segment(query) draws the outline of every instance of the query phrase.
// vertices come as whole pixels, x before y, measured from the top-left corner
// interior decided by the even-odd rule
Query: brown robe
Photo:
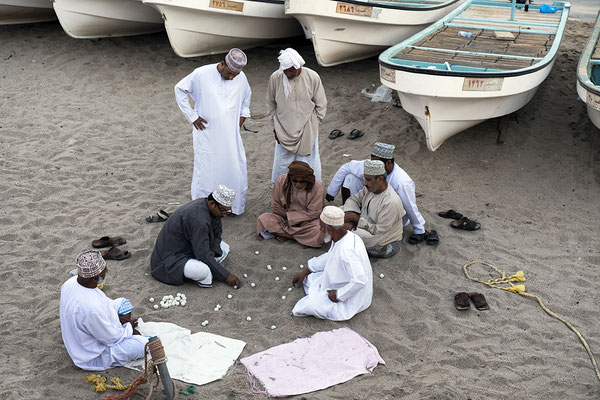
[[[274,184],[271,203],[273,213],[264,213],[259,216],[257,222],[257,232],[259,236],[264,229],[276,235],[285,233],[301,244],[311,247],[320,247],[323,243],[324,234],[320,230],[319,218],[323,208],[325,192],[324,185],[316,179],[312,191],[298,190],[292,185],[290,205],[286,205],[286,198],[284,188],[288,173],[278,177]]]

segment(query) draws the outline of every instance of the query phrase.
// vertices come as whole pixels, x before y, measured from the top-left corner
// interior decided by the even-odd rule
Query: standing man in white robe
[[[245,151],[240,134],[240,129],[246,118],[250,118],[250,109],[251,89],[245,75],[242,71],[248,60],[244,52],[234,48],[229,51],[223,62],[199,67],[175,85],[175,93],[177,104],[193,127],[194,165],[191,189],[192,200],[206,197],[216,189],[218,184],[223,184],[236,192],[236,198],[231,211],[238,215],[244,212],[248,187],[246,157]],[[190,107],[189,96],[194,102],[194,108]]]
[[[372,268],[362,239],[344,227],[344,212],[339,208],[332,206],[328,206],[323,209],[320,217],[322,230],[333,242],[329,251],[321,256],[313,258],[308,261],[308,267],[293,277],[293,285],[303,284],[306,296],[297,302],[292,311],[294,316],[314,316],[318,318],[339,321],[349,320],[358,313],[368,308],[372,302],[373,288]]]
[[[318,143],[318,136],[319,124],[323,122],[326,112],[327,101],[321,79],[315,71],[303,66],[305,62],[296,50],[288,48],[281,51],[279,56],[280,68],[272,74],[269,80],[267,92],[267,114],[273,119],[275,142],[275,147],[272,177],[273,184],[280,175],[286,174],[288,165],[294,161],[302,161],[308,163],[313,170],[317,180],[321,181],[321,166]]]
[[[399,196],[406,213],[403,218],[403,226],[412,225],[413,233],[409,238],[409,243],[415,244],[423,241],[424,235],[432,231],[425,231],[425,221],[420,212],[416,203],[415,183],[405,171],[394,162],[394,154],[395,146],[390,144],[380,142],[376,142],[371,153],[371,160],[378,160],[383,161],[387,175],[386,179]],[[335,197],[341,189],[342,193],[342,200],[344,204],[348,197],[360,191],[364,186],[364,161],[353,160],[342,165],[338,170],[332,179],[327,189],[326,197],[327,201],[333,201]]]
[[[72,277],[61,286],[60,307],[60,322],[63,341],[68,353],[75,364],[84,370],[101,371],[110,368],[124,365],[128,362],[144,357],[144,350],[147,338],[142,336],[134,329],[137,323],[130,320],[130,313],[133,308],[128,300],[123,298],[112,300],[105,295],[97,286],[98,281],[106,275],[107,271],[106,264],[99,251],[87,251],[80,254],[77,258],[77,275]]]
[[[363,240],[369,255],[373,257],[386,258],[395,255],[399,250],[403,232],[402,218],[405,213],[401,200],[395,191],[386,181],[386,174],[383,162],[379,160],[364,160],[364,188],[350,197],[344,205],[346,227],[356,232]]]

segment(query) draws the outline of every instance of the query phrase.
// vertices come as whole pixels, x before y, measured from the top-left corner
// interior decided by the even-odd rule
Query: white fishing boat
[[[53,10],[51,0],[0,0],[0,25],[28,23],[40,22],[56,20],[56,15]]]
[[[65,32],[70,36],[78,39],[127,36],[150,33],[163,30],[163,23],[161,15],[151,7],[146,6],[139,0],[53,0],[54,9]]]
[[[596,127],[600,128],[600,43],[599,39],[600,35],[600,13],[599,11],[593,30],[580,58],[577,70],[577,91],[580,99],[586,103],[588,115],[590,119]]]
[[[165,27],[172,47],[176,54],[182,57],[191,57],[222,53],[226,52],[233,47],[244,49],[257,46],[276,39],[301,35],[301,29],[296,20],[291,17],[285,15],[283,0],[246,0],[242,1],[222,0],[143,0],[144,4],[154,6],[163,16]]]
[[[378,54],[383,50],[408,38],[441,18],[456,8],[463,0],[412,0],[370,1],[300,0],[286,0],[284,13],[297,19],[303,28],[306,38],[312,41],[316,57],[319,64],[326,67],[367,58]]]
[[[448,138],[485,120],[509,114],[521,108],[531,100],[540,85],[547,77],[554,63],[568,17],[570,2],[556,2],[551,6],[544,4],[523,6],[508,2],[477,0],[469,0],[443,19],[419,33],[382,53],[379,58],[381,83],[397,91],[403,108],[416,118],[425,132],[427,145],[433,152]],[[541,9],[555,12],[540,12]]]

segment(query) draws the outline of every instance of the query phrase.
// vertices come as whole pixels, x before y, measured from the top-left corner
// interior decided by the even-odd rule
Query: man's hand
[[[358,213],[351,211],[346,211],[344,217],[344,226],[349,230],[355,230],[357,226],[360,219],[360,215]]]
[[[331,301],[335,303],[339,302],[339,300],[337,298],[337,290],[328,290],[328,297]]]
[[[328,202],[330,202],[334,200],[335,198],[336,197],[329,195],[331,194],[326,194],[326,196],[325,197]]]
[[[307,267],[293,277],[292,282],[293,286],[297,287],[301,286],[306,276],[310,274],[311,272]]]
[[[192,123],[195,128],[200,130],[204,130],[205,129],[205,125],[208,122],[201,117],[197,117],[199,118]]]
[[[278,144],[280,144],[280,143],[279,141],[275,130],[273,130],[274,136],[275,139]]]
[[[237,285],[238,289],[241,286],[240,279],[236,276],[235,275],[230,273],[227,277],[226,280],[226,282],[228,285],[233,287],[233,286]]]

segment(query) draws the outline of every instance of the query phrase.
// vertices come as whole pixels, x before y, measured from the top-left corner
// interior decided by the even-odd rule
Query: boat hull
[[[428,149],[434,152],[449,138],[462,131],[489,119],[509,114],[522,108],[532,99],[541,83],[546,79],[552,68],[553,61],[541,69],[530,74],[501,78],[480,78],[456,77],[437,75],[428,75],[397,70],[390,70],[381,66],[382,83],[397,90],[403,109],[413,115],[424,130]],[[468,88],[478,84],[487,90],[473,91]],[[399,86],[394,82],[403,82]]]
[[[581,54],[577,69],[577,91],[580,99],[586,103],[587,112],[590,119],[595,126],[600,128],[600,85],[598,85],[598,78],[592,81],[593,70],[597,72],[600,67],[600,12],[599,12],[593,29],[588,41]]]
[[[54,9],[63,29],[69,36],[80,39],[137,35],[155,32],[163,30],[163,22],[160,14],[150,7],[144,6],[140,0],[54,0]]]
[[[462,0],[440,8],[429,10],[411,10],[376,7],[374,2],[367,7],[368,11],[366,16],[358,15],[344,14],[337,5],[346,3],[331,1],[286,0],[286,14],[295,17],[300,23],[307,39],[312,41],[318,63],[326,67],[359,60],[379,54],[382,50],[406,39],[441,18],[462,3]]]
[[[587,112],[590,120],[596,127],[600,129],[600,95],[597,94],[589,90],[585,87],[578,81],[577,84],[577,91],[580,99],[586,103]]]
[[[285,16],[283,3],[273,3],[253,1],[173,0],[144,0],[144,4],[150,5],[158,10],[164,17],[164,24],[173,50],[179,57],[193,57],[213,54],[226,53],[233,47],[244,49],[258,46],[276,39],[301,35],[302,31],[297,21],[290,17]],[[224,7],[230,6],[230,9],[219,8],[220,4]]]
[[[50,0],[0,0],[0,25],[4,25],[53,21],[57,18],[52,8],[52,4]]]

